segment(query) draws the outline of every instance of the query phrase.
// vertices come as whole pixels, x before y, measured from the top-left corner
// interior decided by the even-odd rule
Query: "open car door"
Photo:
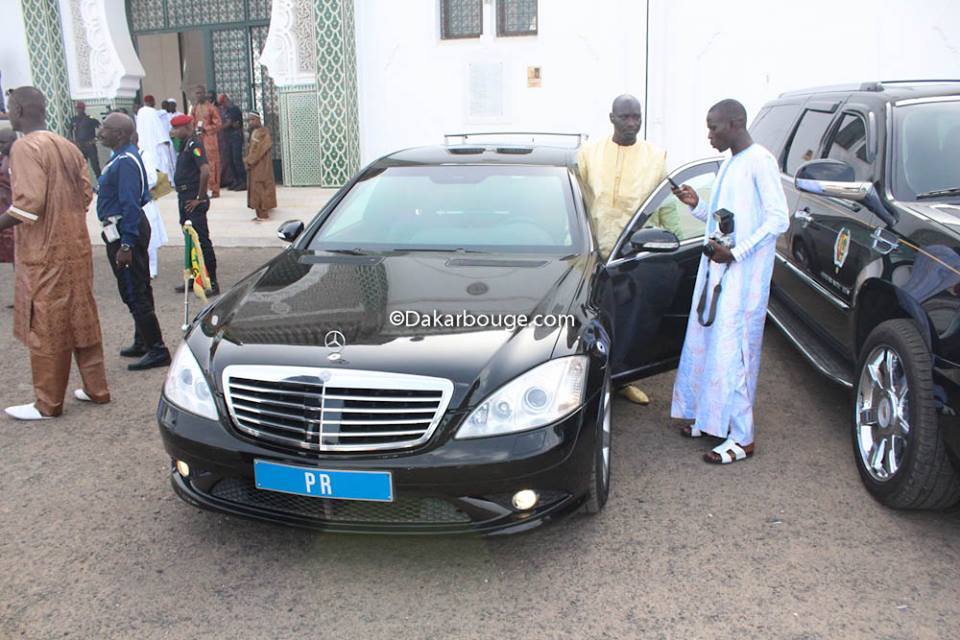
[[[613,379],[615,383],[624,383],[676,367],[684,339],[694,287],[702,253],[705,224],[692,216],[689,209],[673,195],[668,181],[664,180],[638,210],[621,235],[605,266],[604,304],[613,328],[612,351]],[[722,158],[714,158],[684,165],[669,175],[678,184],[688,184],[696,190],[702,199],[709,199]]]

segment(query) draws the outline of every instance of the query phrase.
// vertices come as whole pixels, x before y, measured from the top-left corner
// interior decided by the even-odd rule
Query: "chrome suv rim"
[[[608,384],[604,392],[603,405],[603,410],[601,450],[603,463],[602,472],[602,476],[604,487],[608,485],[610,472],[611,434],[611,413],[610,409],[611,393]]]
[[[908,385],[901,358],[893,348],[881,344],[870,353],[861,372],[857,393],[856,410],[856,438],[860,457],[866,470],[874,480],[884,482],[894,477],[901,465],[906,449],[909,426]]]

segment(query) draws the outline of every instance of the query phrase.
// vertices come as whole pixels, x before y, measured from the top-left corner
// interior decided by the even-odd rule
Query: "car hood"
[[[503,256],[424,252],[361,256],[303,251],[291,248],[237,285],[202,317],[199,329],[211,338],[207,364],[215,380],[228,364],[260,364],[367,369],[443,377],[470,386],[484,373],[493,374],[491,367],[509,378],[551,357],[560,329],[511,326],[511,315],[566,314],[580,289],[587,260],[586,256]],[[481,327],[455,326],[449,318],[466,311],[478,320],[482,316],[499,319],[499,326]],[[342,336],[342,347],[330,342]]]
[[[943,202],[927,201],[929,202],[919,202],[899,203],[901,207],[906,208],[909,212],[927,219],[939,225],[960,239],[960,204],[954,204]]]

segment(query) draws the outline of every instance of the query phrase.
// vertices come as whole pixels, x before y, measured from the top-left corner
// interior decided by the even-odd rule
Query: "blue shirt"
[[[97,216],[101,220],[117,215],[121,216],[118,226],[121,244],[134,245],[138,237],[143,205],[150,201],[145,169],[136,146],[128,144],[114,151],[109,162],[104,168],[98,181],[99,187],[97,202]]]

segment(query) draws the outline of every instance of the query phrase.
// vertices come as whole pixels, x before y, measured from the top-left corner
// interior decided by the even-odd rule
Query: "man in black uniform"
[[[210,203],[207,193],[207,186],[210,174],[210,170],[203,145],[194,134],[192,116],[180,115],[171,119],[171,135],[181,141],[174,177],[178,198],[180,226],[190,220],[197,234],[205,265],[210,279],[212,295],[218,295],[220,291],[216,273],[217,266],[215,253],[210,239],[207,218]],[[182,283],[175,288],[177,292],[182,293],[185,287]]]
[[[102,224],[107,256],[116,278],[121,299],[128,306],[135,323],[134,344],[119,351],[121,356],[140,358],[128,366],[128,370],[141,370],[170,365],[170,353],[165,345],[155,310],[150,277],[148,252],[151,230],[142,206],[150,200],[146,171],[136,146],[130,141],[136,130],[133,119],[125,114],[114,113],[107,116],[98,134],[102,143],[114,152],[98,181],[97,216]]]
[[[100,125],[99,121],[86,114],[85,109],[85,103],[78,100],[75,104],[76,114],[71,120],[71,135],[74,142],[89,162],[94,173],[99,178],[101,172],[96,143],[97,129]]]
[[[233,178],[233,182],[228,189],[235,191],[241,191],[246,190],[247,182],[246,170],[243,160],[243,146],[244,142],[243,129],[243,115],[241,109],[228,98],[224,93],[221,98],[225,107],[225,116],[223,120],[223,131],[227,145],[226,154],[222,149],[221,153],[223,165],[229,165]]]

